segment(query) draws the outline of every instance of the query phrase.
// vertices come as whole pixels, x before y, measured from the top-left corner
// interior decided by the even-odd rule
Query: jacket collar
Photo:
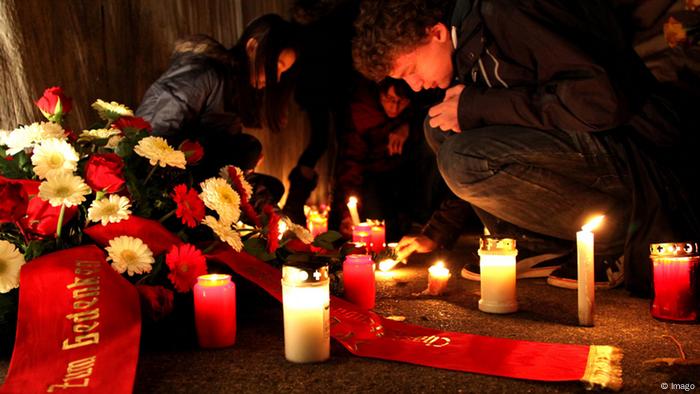
[[[470,71],[478,59],[483,49],[483,25],[479,11],[480,5],[480,0],[457,0],[451,18],[450,31],[454,49],[453,63],[455,67],[456,77],[463,81],[469,75]]]

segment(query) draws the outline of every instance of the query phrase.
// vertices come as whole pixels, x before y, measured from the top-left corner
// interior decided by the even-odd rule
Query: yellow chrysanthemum
[[[154,166],[158,165],[162,167],[169,166],[185,169],[186,162],[186,158],[184,153],[171,147],[163,137],[151,137],[142,138],[134,148],[134,152],[143,157],[147,158],[150,164]]]
[[[48,201],[53,206],[59,206],[64,205],[67,207],[78,205],[85,201],[85,195],[90,194],[92,190],[85,183],[81,177],[68,173],[63,173],[48,178],[39,185],[39,191],[38,196],[43,200]]]
[[[0,240],[0,293],[6,293],[15,288],[19,287],[19,275],[21,266],[26,262],[23,256],[13,244],[5,240]]]
[[[224,178],[210,178],[199,184],[202,190],[200,197],[207,207],[217,212],[221,221],[228,224],[237,222],[240,216],[240,196]]]
[[[91,141],[101,139],[106,139],[116,135],[120,133],[120,131],[115,129],[92,129],[90,130],[83,130],[79,138],[79,139]]]
[[[88,210],[88,220],[94,222],[101,222],[102,225],[106,225],[109,223],[116,223],[128,219],[131,213],[130,209],[131,205],[129,199],[126,197],[112,194],[107,198],[93,201]]]
[[[252,187],[242,174],[244,172],[239,168],[233,165],[229,165],[221,168],[219,175],[223,178],[230,182],[231,180],[229,174],[228,167],[232,167],[236,169],[236,173],[239,174],[239,178],[243,188],[248,198],[252,196],[253,191]]]
[[[78,155],[74,148],[66,141],[53,138],[40,142],[34,149],[31,160],[34,167],[34,173],[41,179],[45,179],[63,173],[73,173],[77,168],[77,163],[79,159]]]
[[[65,130],[59,124],[52,122],[43,122],[39,123],[34,123],[28,127],[35,128],[34,139],[34,144],[45,140],[54,139],[65,140],[66,138]]]
[[[134,115],[132,110],[126,106],[116,102],[106,102],[98,98],[91,106],[97,111],[100,118],[104,120],[113,121],[123,116],[128,116],[133,117]]]
[[[108,260],[112,261],[111,265],[115,271],[122,273],[127,272],[129,276],[150,272],[155,261],[152,252],[149,248],[141,239],[128,236],[119,236],[109,241],[109,245],[105,249],[108,253]]]
[[[218,237],[224,242],[231,246],[234,250],[239,251],[243,248],[243,244],[239,234],[235,229],[233,229],[230,223],[226,223],[216,219],[212,216],[207,215],[201,222],[211,228]]]
[[[111,149],[116,149],[119,144],[124,138],[122,135],[117,135],[110,137],[108,141],[105,146],[106,148]]]

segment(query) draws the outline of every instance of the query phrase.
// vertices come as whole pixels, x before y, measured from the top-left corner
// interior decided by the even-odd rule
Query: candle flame
[[[605,217],[604,215],[598,215],[592,219],[587,222],[582,228],[583,231],[589,231],[589,232],[594,230],[601,224]]]
[[[445,268],[445,266],[444,261],[440,260],[441,261],[436,262],[436,264],[434,264],[434,267],[441,268]]]
[[[288,228],[286,221],[282,220],[281,219],[278,223],[278,238],[280,241],[286,232],[287,232]]]
[[[353,196],[352,196],[350,197],[349,198],[347,204],[348,207],[356,207],[358,202],[358,201],[357,197]]]
[[[392,259],[388,259],[381,261],[379,264],[379,270],[385,272],[386,272],[394,268],[398,263],[398,262]]]
[[[207,275],[202,275],[197,278],[200,285],[210,287],[225,285],[230,282],[232,276],[225,274],[205,274]]]

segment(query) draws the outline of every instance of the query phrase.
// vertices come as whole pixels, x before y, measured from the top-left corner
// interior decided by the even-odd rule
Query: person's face
[[[397,95],[394,86],[390,86],[387,91],[380,93],[380,101],[383,108],[386,114],[390,118],[395,118],[401,114],[406,108],[410,104],[410,100],[408,98]]]
[[[447,27],[443,23],[439,23],[428,30],[428,40],[409,52],[399,55],[394,61],[389,76],[396,79],[403,79],[415,92],[424,89],[439,88],[444,89],[448,88],[452,80],[453,71],[452,60],[453,47]]]
[[[277,80],[279,81],[283,73],[287,71],[292,67],[296,60],[296,53],[293,49],[288,48],[281,50],[277,63]],[[263,89],[266,84],[266,77],[263,67],[253,74],[255,77],[251,77],[251,84],[257,89]],[[247,46],[247,50],[251,65],[254,64],[255,51],[257,47],[257,43],[255,39],[249,39]]]

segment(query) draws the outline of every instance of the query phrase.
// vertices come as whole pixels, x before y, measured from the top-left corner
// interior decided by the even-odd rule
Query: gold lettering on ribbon
[[[88,387],[89,382],[93,369],[96,360],[96,356],[89,357],[69,362],[66,369],[66,373],[60,384],[52,384],[47,388],[47,392],[53,392],[57,389],[80,388]]]
[[[390,338],[397,340],[407,340],[413,342],[417,342],[422,343],[426,346],[431,347],[436,347],[438,348],[447,346],[451,343],[451,339],[449,337],[445,337],[433,335],[429,336],[422,336],[418,337],[406,336],[397,336]]]
[[[72,332],[79,335],[75,335],[71,338],[66,338],[62,343],[62,350],[67,350],[99,343],[100,335],[97,329],[99,322],[100,313],[99,308],[95,307],[99,300],[98,296],[100,292],[99,279],[100,261],[94,261],[76,260],[76,267],[74,271],[75,275],[73,282],[66,286],[67,289],[72,290],[73,301],[73,313],[67,314],[65,317],[73,322]],[[88,276],[82,277],[78,275],[86,275]]]

